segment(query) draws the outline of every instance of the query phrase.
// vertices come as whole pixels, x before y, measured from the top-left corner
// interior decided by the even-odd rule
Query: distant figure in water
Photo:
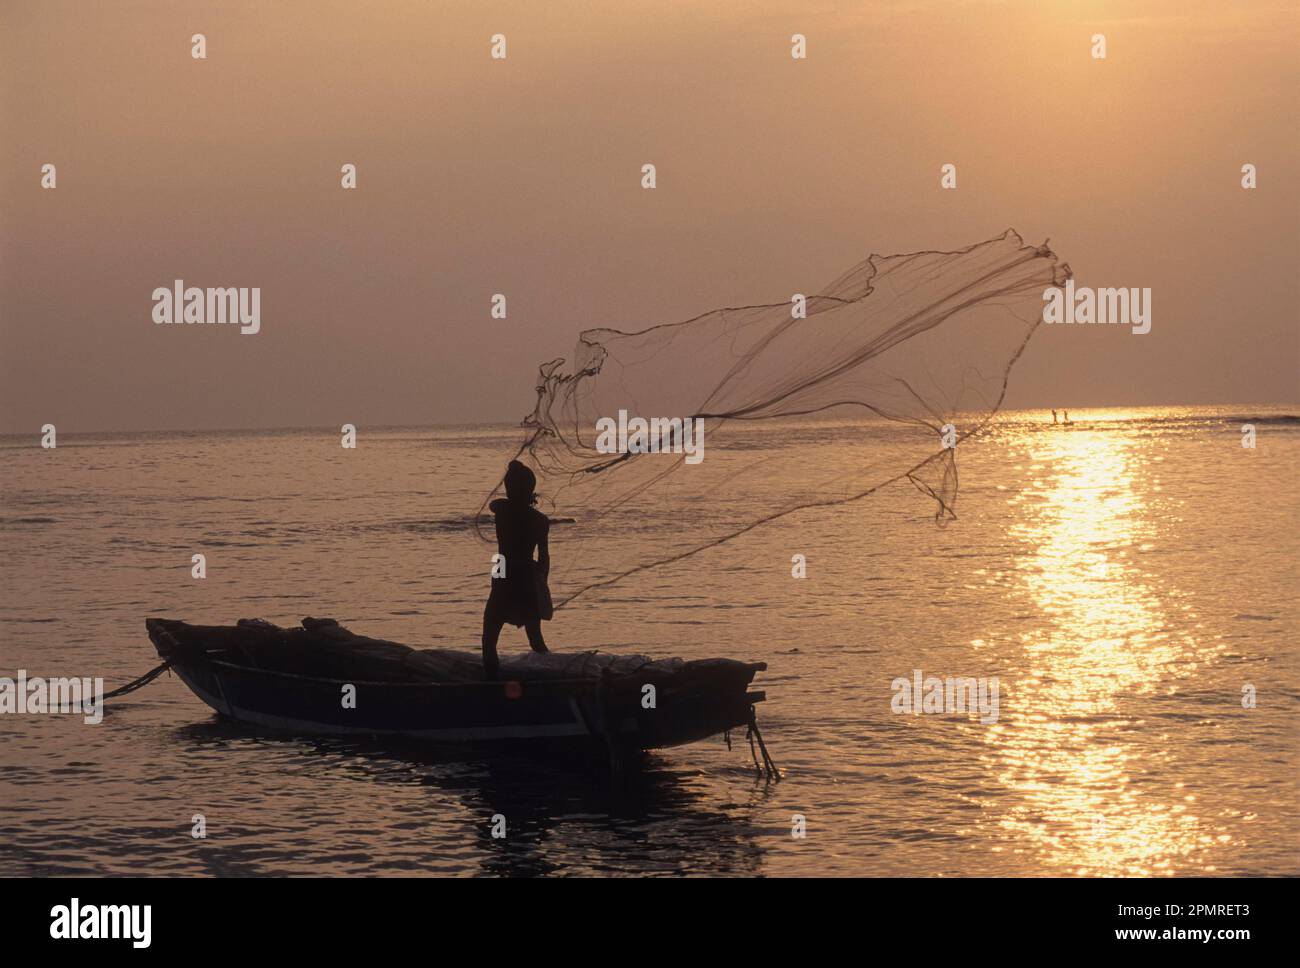
[[[548,652],[541,630],[541,621],[553,615],[547,580],[550,562],[548,545],[549,519],[536,508],[536,478],[532,470],[518,461],[510,461],[504,479],[506,498],[493,500],[489,506],[494,515],[499,555],[494,573],[500,572],[503,558],[504,577],[493,577],[483,621],[482,650],[486,678],[495,679],[498,673],[497,641],[504,623],[525,627],[530,647],[539,654]],[[536,561],[533,557],[535,547],[539,553]]]
[[[1068,410],[1063,411],[1063,423],[1070,423],[1069,415],[1068,414]]]
[[[1054,408],[1052,411],[1053,421],[1054,425],[1058,423],[1057,412]]]

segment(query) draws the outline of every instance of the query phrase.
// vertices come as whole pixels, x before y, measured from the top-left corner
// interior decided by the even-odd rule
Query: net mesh
[[[1071,272],[1046,245],[1029,246],[1012,231],[957,251],[870,257],[801,301],[726,308],[631,334],[600,327],[581,332],[572,365],[558,358],[540,366],[536,408],[523,422],[525,437],[515,457],[535,468],[544,512],[574,518],[567,531],[552,533],[564,548],[554,556],[550,582],[557,608],[639,573],[707,551],[765,524],[802,510],[857,501],[892,483],[909,481],[931,502],[937,522],[954,518],[958,483],[956,457],[962,441],[981,430],[1002,405],[1010,372],[1041,319],[1043,290],[1063,284]],[[609,426],[624,417],[687,419],[703,424],[703,447],[698,461],[688,453],[609,452]],[[681,451],[693,443],[687,424],[657,441]],[[479,508],[501,493],[499,485]]]

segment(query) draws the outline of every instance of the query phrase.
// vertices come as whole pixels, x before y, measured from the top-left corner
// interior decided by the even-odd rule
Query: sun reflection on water
[[[1076,431],[1027,435],[1026,488],[1015,498],[1020,524],[1011,535],[1035,549],[1017,565],[1017,595],[1029,594],[1047,624],[1021,638],[1020,674],[1008,678],[1001,719],[986,734],[992,751],[986,758],[999,783],[1017,795],[1017,804],[998,820],[1017,847],[1037,854],[1045,873],[1150,875],[1207,869],[1203,855],[1215,834],[1196,814],[1194,798],[1179,796],[1181,784],[1135,783],[1134,774],[1150,774],[1172,755],[1158,740],[1159,726],[1133,718],[1131,698],[1171,691],[1207,658],[1192,638],[1172,631],[1166,594],[1145,558],[1159,543],[1158,511],[1143,498],[1154,492],[1141,441],[1124,434]]]

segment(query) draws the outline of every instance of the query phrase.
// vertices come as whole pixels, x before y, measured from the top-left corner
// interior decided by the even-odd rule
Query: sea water
[[[1300,427],[1281,408],[1225,407],[1075,411],[1069,430],[1036,413],[1004,413],[993,433],[961,443],[958,521],[937,529],[929,502],[906,484],[853,505],[798,513],[703,554],[578,599],[545,627],[551,647],[766,661],[758,718],[782,782],[757,778],[742,734],[660,752],[621,790],[580,764],[523,756],[487,758],[374,743],[267,736],[220,720],[172,675],[113,703],[93,726],[78,715],[0,715],[0,874],[585,874],[589,873],[961,875],[1296,874],[1297,588]],[[60,435],[57,449],[41,449],[37,434],[0,439],[0,675],[103,677],[109,690],[157,664],[143,621],[157,615],[220,625],[255,616],[290,626],[305,616],[332,617],[358,632],[414,645],[476,649],[493,548],[477,538],[470,521],[521,439],[510,427],[358,428],[356,450],[341,449],[335,429],[213,433]],[[920,670],[927,676],[997,681],[999,712],[896,712],[891,684]],[[809,462],[869,463],[870,442],[848,424],[762,430],[754,451],[803,448]],[[576,508],[550,533],[554,569],[611,567]],[[666,516],[664,527],[686,528],[692,513],[727,513],[747,500],[743,477],[712,506]],[[521,632],[507,628],[502,653],[527,649]],[[206,578],[192,578],[192,555],[206,556]],[[1255,427],[1254,448],[1242,447],[1244,422]],[[500,815],[508,835],[491,836]]]

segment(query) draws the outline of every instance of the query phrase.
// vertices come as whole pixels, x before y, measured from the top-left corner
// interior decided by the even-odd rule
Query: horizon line
[[[81,436],[116,434],[205,434],[316,431],[338,433],[333,424],[290,424],[269,426],[215,427],[103,428],[84,430],[60,430],[59,434],[70,434]],[[1278,408],[1295,407],[1300,413],[1300,402],[1268,401],[1230,402],[1219,401],[1211,403],[1166,402],[1162,403],[1086,405],[1056,406],[1057,411],[1074,409],[1079,412],[1117,409],[1140,410],[1166,408],[1222,408],[1259,407]],[[430,422],[408,423],[381,422],[368,425],[373,430],[399,430],[449,428],[462,428],[525,429],[522,421],[493,420],[477,422]],[[1049,413],[1053,408],[1048,405],[1027,407],[1005,407],[998,410],[992,417],[1010,413]],[[32,430],[0,430],[0,438],[21,437],[41,433],[39,427]]]

